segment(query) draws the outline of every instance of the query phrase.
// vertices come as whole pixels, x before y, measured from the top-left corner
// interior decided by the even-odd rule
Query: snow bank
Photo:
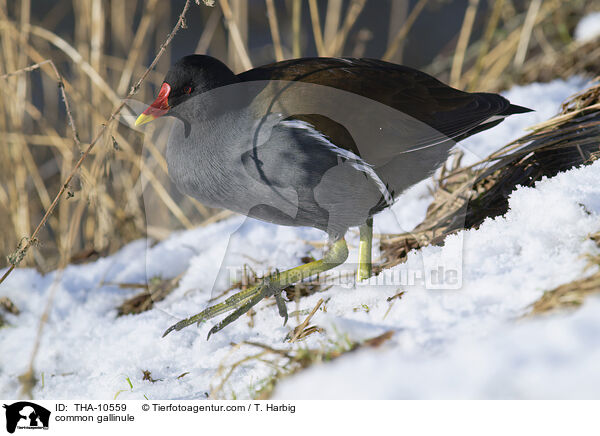
[[[598,399],[600,386],[600,323],[597,318],[600,311],[600,299],[594,297],[573,315],[538,319],[500,327],[484,340],[462,338],[446,352],[429,356],[407,354],[398,346],[382,351],[362,351],[355,355],[343,357],[338,361],[309,370],[283,383],[276,391],[275,398],[304,399],[555,399]]]
[[[598,397],[600,382],[593,363],[597,360],[600,303],[592,301],[574,316],[514,323],[544,291],[594,271],[585,271],[585,254],[597,250],[586,235],[598,230],[600,207],[600,162],[539,182],[535,188],[520,188],[511,195],[507,216],[485,221],[478,230],[465,231],[448,238],[444,247],[429,247],[411,254],[407,262],[383,273],[385,285],[336,286],[288,305],[289,311],[310,309],[323,297],[327,311],[319,310],[311,322],[326,329],[293,346],[282,341],[299,320],[294,316],[284,327],[271,300],[257,305],[251,329],[247,316],[205,341],[211,324],[188,328],[161,339],[162,332],[175,321],[205,308],[212,294],[228,285],[222,261],[232,265],[248,264],[258,270],[296,266],[302,256],[322,254],[307,242],[324,240],[318,230],[280,227],[237,217],[206,227],[173,234],[169,239],[150,247],[145,240],[131,243],[114,255],[89,264],[69,266],[62,274],[41,275],[30,269],[17,269],[0,289],[22,310],[20,316],[6,315],[10,326],[0,330],[0,397],[18,397],[18,378],[27,368],[39,320],[51,289],[55,288],[55,297],[36,362],[36,376],[45,380],[34,388],[35,398],[111,399],[120,391],[119,398],[189,399],[202,398],[221,382],[226,367],[257,350],[248,346],[232,349],[230,343],[253,340],[278,348],[326,348],[343,337],[358,341],[393,329],[395,335],[381,350],[353,353],[330,364],[317,366],[282,383],[275,396],[292,398],[339,397],[372,398],[495,397]],[[581,78],[513,89],[508,95],[515,103],[535,108],[535,113],[513,117],[495,129],[473,138],[468,145],[483,155],[523,133],[520,128],[555,113],[560,102],[583,87]],[[119,288],[116,283],[140,283],[153,276],[172,277],[183,274],[179,287],[147,313],[116,318],[117,306],[140,291]],[[429,201],[426,181],[409,190],[392,209],[375,217],[376,232],[392,232],[410,229],[422,219]],[[423,270],[424,265],[441,261],[452,263],[459,252],[462,286],[459,290],[431,290],[418,280],[412,285],[399,285],[392,280],[397,274]],[[249,398],[274,369],[253,359],[236,368],[219,393],[224,397]],[[357,233],[349,232],[350,264],[356,259]],[[156,382],[142,381],[142,370],[149,370]],[[386,301],[400,290],[407,291],[400,300]]]

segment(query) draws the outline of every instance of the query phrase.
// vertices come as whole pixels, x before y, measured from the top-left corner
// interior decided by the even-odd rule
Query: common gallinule
[[[166,151],[169,174],[179,190],[210,206],[224,208],[280,225],[315,227],[329,233],[329,249],[322,259],[264,278],[258,285],[239,292],[226,300],[172,326],[165,333],[233,311],[210,330],[209,336],[234,321],[265,297],[274,296],[281,316],[287,320],[287,309],[280,292],[287,286],[346,262],[348,251],[344,236],[349,227],[360,226],[358,281],[371,275],[372,216],[390,205],[406,188],[427,177],[444,162],[455,142],[498,124],[506,116],[531,110],[514,105],[500,95],[487,93],[468,93],[450,87],[418,70],[373,59],[307,58],[284,61],[256,68],[236,75],[223,63],[209,56],[191,55],[178,60],[166,75],[157,98],[136,120],[138,126],[165,114],[181,121],[172,128]]]

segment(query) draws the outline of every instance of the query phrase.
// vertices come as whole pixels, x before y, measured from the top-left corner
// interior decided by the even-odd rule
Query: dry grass
[[[45,272],[78,257],[81,252],[112,252],[125,242],[143,236],[145,223],[140,187],[140,176],[144,171],[139,165],[141,141],[138,134],[113,121],[124,103],[114,89],[125,98],[138,90],[143,80],[132,86],[134,76],[146,76],[156,84],[161,80],[140,64],[141,54],[154,48],[150,34],[161,29],[150,27],[158,10],[156,1],[147,2],[133,40],[133,49],[119,64],[115,72],[107,69],[109,54],[104,51],[108,21],[91,19],[91,14],[110,13],[94,9],[103,3],[94,1],[81,6],[75,40],[72,45],[49,30],[23,22],[12,21],[5,6],[0,6],[1,32],[4,50],[0,64],[10,75],[4,90],[18,89],[23,83],[27,91],[20,102],[12,92],[2,92],[3,107],[7,110],[0,115],[2,180],[0,198],[4,206],[0,221],[6,230],[0,239],[0,249],[9,256],[9,264],[15,265],[23,261]],[[23,65],[37,61],[38,71],[15,75]],[[113,42],[129,36],[120,29],[113,28]],[[59,75],[58,68],[73,71],[68,79]],[[42,93],[45,102],[36,104],[33,96]],[[67,59],[56,66],[50,58]],[[132,16],[134,11],[125,7],[122,13]],[[18,27],[27,37],[17,38]],[[31,246],[32,256],[24,256]],[[61,99],[66,106],[61,109]],[[64,192],[65,200],[59,201]]]
[[[588,296],[600,293],[600,269],[589,276],[560,286],[552,290],[545,292],[541,298],[534,303],[531,310],[527,316],[530,317],[562,310],[578,308]],[[600,256],[592,256],[588,267],[597,269],[600,265]],[[600,249],[600,231],[590,236],[590,239],[594,240]]]
[[[538,62],[531,62],[524,67],[515,79],[519,84],[524,84],[534,82],[546,82],[558,78],[566,79],[576,74],[585,75],[597,75],[600,71],[600,44],[596,41],[591,41],[583,44],[574,43],[550,52],[540,53],[533,57]]]
[[[487,17],[483,36],[478,40],[470,42],[462,56],[462,45],[449,53],[443,52],[424,70],[443,80],[450,80],[452,69],[457,70],[462,57],[462,66],[459,78],[453,77],[453,83],[460,88],[471,90],[498,91],[509,87],[516,83],[530,83],[524,76],[537,80],[546,81],[565,76],[552,66],[556,62],[568,65],[568,61],[561,56],[566,52],[573,53],[574,57],[580,45],[573,41],[572,36],[576,25],[580,17],[587,12],[600,10],[600,3],[596,0],[589,1],[577,0],[572,1],[552,0],[523,2],[524,9],[516,9],[516,3],[511,0],[495,0]],[[597,75],[599,70],[581,69],[567,69],[572,73]],[[471,26],[470,20],[465,19],[463,26]],[[598,63],[590,60],[589,64]],[[460,33],[465,34],[467,29]]]
[[[579,307],[588,296],[600,293],[600,271],[588,277],[566,284],[552,290],[545,292],[543,296],[537,301],[533,305],[530,315],[537,315],[554,311],[575,308]]]
[[[359,342],[350,340],[345,336],[341,336],[318,349],[294,348],[290,345],[284,347],[276,348],[258,342],[248,341],[233,345],[230,353],[224,360],[215,377],[216,386],[210,390],[210,398],[217,399],[235,397],[235,393],[226,391],[227,383],[234,372],[245,364],[252,363],[261,363],[274,369],[273,375],[257,382],[251,389],[252,397],[256,399],[269,399],[277,384],[283,379],[315,365],[334,360],[348,353],[365,348],[379,348],[393,337],[394,331],[387,331],[379,336]],[[224,363],[228,358],[242,348],[252,347],[262,351],[248,355],[231,363]]]
[[[125,289],[143,289],[144,291],[128,299],[119,306],[117,310],[117,316],[136,314],[152,309],[155,303],[160,301],[167,297],[174,289],[176,289],[183,274],[171,279],[164,279],[157,277],[150,279],[148,283],[117,283],[119,287]]]
[[[0,329],[6,325],[6,321],[2,315],[2,312],[6,312],[10,313],[14,315],[19,315],[20,311],[16,305],[7,297],[0,297]]]
[[[53,201],[47,208],[44,215],[30,237],[26,237],[20,241],[16,252],[8,256],[10,266],[0,279],[0,284],[6,279],[11,272],[24,258],[29,248],[34,247],[37,243],[37,236],[41,229],[46,223],[59,202],[63,193],[69,189],[69,185],[96,144],[103,136],[108,127],[125,107],[127,99],[131,98],[138,90],[150,72],[156,65],[176,33],[184,24],[184,19],[192,0],[187,0],[176,24],[160,46],[154,59],[141,75],[124,99],[116,105],[87,146],[80,152],[80,156],[62,183]],[[37,333],[31,354],[28,370],[19,377],[23,395],[32,398],[32,391],[37,382],[34,372],[35,361],[40,344],[43,330],[49,316],[55,293],[62,276],[62,269],[66,266],[68,259],[62,251],[59,264],[61,268],[56,275],[50,290],[44,311],[39,321]],[[36,65],[5,74],[2,78],[8,78],[14,75],[20,78],[17,73],[31,71],[35,68],[41,68],[45,63],[51,66],[63,98],[67,116],[73,132],[73,138],[77,147],[81,145],[78,132],[75,126],[68,101],[64,90],[65,82],[58,72],[52,60],[40,62]],[[23,0],[22,4],[21,17],[29,17],[29,1]],[[22,31],[30,27],[28,22],[21,22]],[[51,34],[51,39],[56,39],[61,45],[65,41]],[[12,25],[9,21],[5,19],[5,24]],[[8,16],[2,10],[4,19]],[[20,41],[26,41],[26,37],[22,37]],[[95,16],[100,12],[95,9]],[[17,30],[13,25],[12,30]],[[111,137],[115,143],[114,137]],[[71,197],[75,195],[67,195]]]

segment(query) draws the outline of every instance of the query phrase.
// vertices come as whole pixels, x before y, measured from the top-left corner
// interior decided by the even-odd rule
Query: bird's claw
[[[288,316],[287,307],[284,300],[282,296],[282,290],[278,290],[280,291],[274,293],[274,295],[277,305],[279,313],[279,314],[283,319],[284,317],[284,321],[283,325],[285,326],[286,325],[288,320]]]
[[[205,318],[201,315],[206,311],[200,313],[189,318],[184,319],[171,326],[163,333],[162,337],[164,337],[174,330],[179,331],[186,327],[195,323],[199,326],[210,318]]]
[[[213,334],[219,331],[246,313],[255,305],[263,299],[270,296],[274,296],[276,301],[279,313],[284,319],[284,326],[287,322],[288,318],[287,308],[284,300],[281,294],[282,290],[276,281],[269,276],[263,279],[261,283],[249,289],[241,291],[228,298],[223,302],[210,307],[199,313],[193,316],[180,321],[170,327],[164,332],[163,337],[174,330],[178,331],[186,327],[195,323],[199,325],[216,316],[234,310],[230,314],[211,328],[208,334],[207,339]]]
[[[263,292],[264,297],[274,296],[278,309],[279,314],[284,320],[284,325],[286,325],[288,318],[287,307],[284,300],[282,296],[283,287],[275,280],[270,276],[263,279],[262,287],[264,285]]]

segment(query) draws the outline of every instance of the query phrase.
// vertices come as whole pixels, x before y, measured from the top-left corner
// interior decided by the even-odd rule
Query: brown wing
[[[259,67],[237,75],[241,81],[270,80],[283,80],[298,81],[328,86],[367,97],[403,112],[427,124],[448,137],[464,139],[467,133],[494,115],[506,113],[511,106],[508,100],[496,94],[480,93],[468,93],[452,88],[423,72],[407,67],[373,59],[333,58],[305,58],[279,62]],[[343,128],[325,117],[303,114],[303,118],[329,137],[338,145],[348,149],[353,147],[347,143],[347,135],[338,136]]]

